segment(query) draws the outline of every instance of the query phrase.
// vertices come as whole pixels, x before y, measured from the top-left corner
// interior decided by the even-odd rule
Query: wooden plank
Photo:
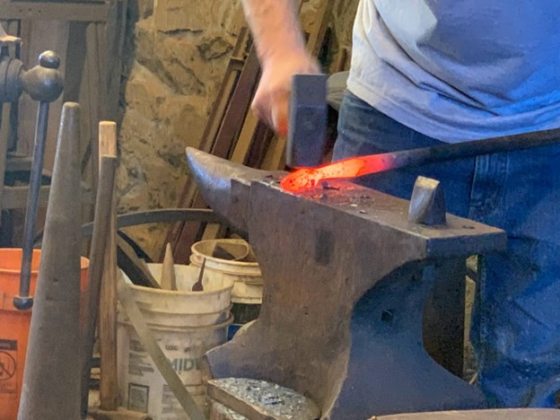
[[[126,15],[128,0],[116,0],[113,3],[109,12],[106,27],[106,42],[107,46],[105,54],[107,66],[106,91],[106,108],[104,118],[113,120],[117,120],[119,116],[119,104],[121,83],[122,71],[122,62],[126,31]]]
[[[2,105],[0,111],[0,210],[4,207],[2,198],[3,194],[5,173],[6,171],[7,155],[7,151],[9,142],[9,138],[10,126],[9,121],[11,106],[8,102]]]
[[[88,24],[87,22],[71,22],[69,25],[68,37],[73,40],[68,45],[64,59],[65,77],[64,81],[63,102],[71,101],[80,102],[80,93],[83,75],[86,59],[86,31]],[[81,103],[82,109],[84,104]],[[83,111],[84,115],[88,115]]]
[[[99,3],[87,2],[78,3],[62,2],[58,3],[52,2],[18,1],[0,0],[0,18],[5,19],[55,20],[68,21],[105,22],[107,18],[108,6],[105,2],[97,2]]]
[[[106,155],[101,158],[99,174],[98,190],[96,200],[93,232],[89,256],[90,264],[88,276],[88,301],[86,313],[86,321],[84,331],[82,335],[82,350],[81,401],[82,413],[87,412],[89,389],[89,382],[91,367],[91,360],[95,338],[95,332],[98,319],[102,279],[104,272],[104,259],[107,249],[111,216],[112,199],[114,195],[114,183],[117,163],[115,156]]]
[[[212,146],[213,141],[221,123],[221,119],[229,101],[239,74],[239,70],[228,68],[224,81],[220,89],[215,106],[213,108],[208,124],[206,125],[205,132],[202,139],[200,149],[208,152]],[[187,180],[180,197],[178,206],[191,207],[196,196],[197,186],[193,178]],[[170,227],[166,239],[165,243],[172,243],[175,249],[182,231],[185,225],[184,223],[179,223]]]
[[[102,26],[95,23],[89,23],[86,29],[86,64],[83,78],[85,85],[85,89],[81,95],[80,103],[87,103],[87,119],[89,120],[88,129],[89,144],[91,149],[90,158],[90,162],[98,162],[99,157],[98,144],[96,140],[98,137],[98,123],[103,117],[104,85],[105,61],[102,53],[105,39],[101,32]],[[98,169],[97,164],[90,164],[91,174],[91,183],[95,192],[98,176]]]
[[[232,96],[240,74],[243,68],[245,58],[248,53],[247,50],[250,46],[250,35],[247,27],[242,27],[239,31],[239,33],[234,50],[228,64],[225,75],[219,90],[203,134],[200,144],[200,149],[210,153],[223,121],[224,115]],[[194,227],[184,223],[178,223],[171,226],[168,232],[165,243],[172,243],[174,251],[174,257],[177,262],[185,262],[189,251],[181,242],[181,236],[184,235],[191,237],[199,231],[199,226]],[[186,182],[178,202],[178,207],[195,207],[197,198],[197,186],[194,180],[191,178]],[[238,23],[243,21],[243,14],[240,8],[237,15]],[[188,236],[184,231],[189,230]],[[200,205],[204,206],[204,202]]]
[[[26,186],[5,186],[3,191],[2,204],[2,210],[20,209],[26,207],[28,187]],[[49,186],[41,186],[39,193],[39,205],[45,208],[47,203],[49,192]]]
[[[6,210],[26,208],[27,196],[28,186],[5,186],[3,193],[2,209]],[[39,205],[42,207],[46,207],[49,193],[49,186],[41,186],[39,193]],[[88,189],[83,189],[81,196],[82,198],[82,202],[91,204],[93,201],[93,193]]]
[[[260,122],[257,127],[253,138],[252,145],[246,160],[246,165],[253,168],[261,168],[267,152],[275,135],[274,131],[265,124]]]
[[[331,70],[335,73],[337,72],[344,71],[348,69],[350,64],[350,53],[347,47],[342,47],[335,57],[334,61],[333,70]]]
[[[117,319],[117,298],[116,289],[117,273],[116,240],[117,231],[116,222],[116,199],[114,188],[111,205],[108,235],[103,263],[103,271],[100,296],[99,338],[101,359],[100,366],[101,370],[100,387],[100,409],[110,411],[117,410],[119,403],[119,393],[117,371],[117,337],[116,333]],[[108,155],[117,158],[117,134],[116,125],[105,121],[100,123],[99,129],[100,133],[100,155]]]
[[[241,128],[241,122],[247,113],[260,69],[255,49],[252,47],[239,78],[239,80],[228,105],[225,116],[211,151],[214,155],[227,158]],[[179,263],[185,262],[190,252],[190,246],[195,242],[200,231],[200,226],[196,226],[183,224],[177,238],[174,242],[174,259]],[[206,205],[196,192],[193,195],[192,207],[198,208]]]
[[[179,264],[184,264],[188,263],[190,253],[190,248],[203,233],[204,224],[190,222],[192,223],[182,223],[177,240],[174,247],[174,261]],[[194,193],[194,198],[191,207],[194,208],[207,208],[206,204],[196,190]]]
[[[262,169],[271,170],[275,170],[282,169],[284,166],[286,143],[286,137],[281,137],[275,136],[272,140],[264,160],[261,167]]]
[[[223,122],[217,135],[212,150],[212,154],[220,157],[227,158],[230,152],[232,146],[241,130],[243,119],[248,111],[254,89],[255,89],[260,71],[260,67],[255,48],[252,47],[239,78],[238,83],[234,91],[227,109]]]
[[[159,288],[159,284],[155,279],[149,270],[144,261],[139,258],[131,245],[119,236],[117,239],[117,264],[127,275],[133,284],[144,286],[146,287]]]
[[[230,158],[231,161],[242,164],[245,163],[247,156],[251,147],[252,140],[258,125],[259,121],[255,114],[252,112],[248,112],[245,119],[242,130],[233,152]]]
[[[223,81],[221,85],[202,137],[201,146],[201,150],[209,151],[213,144],[217,135],[223,120],[224,114],[232,95],[245,61],[245,57],[247,53],[246,49],[249,42],[249,32],[247,28],[242,28],[239,35],[231,57],[229,61]]]
[[[127,410],[122,407],[115,411],[109,411],[93,409],[88,414],[92,419],[97,420],[150,420],[153,418],[147,414],[139,412]]]
[[[318,55],[321,49],[328,25],[329,20],[329,16],[333,8],[334,0],[324,0],[317,13],[320,17],[319,20],[319,24],[314,27],[312,33],[310,33],[307,44],[307,48],[310,53],[314,56]]]
[[[8,172],[22,172],[27,171],[28,173],[31,169],[32,161],[31,157],[27,156],[16,156],[9,154],[9,158],[6,162],[5,170]],[[44,176],[46,173],[50,175],[50,171],[43,171]]]
[[[202,235],[201,240],[208,240],[215,239],[221,237],[225,234],[225,228],[223,225],[216,223],[212,223],[214,224],[207,224]]]
[[[19,108],[18,101],[14,102],[16,103],[11,104],[10,109],[9,121],[4,122],[9,123],[10,127],[7,138],[6,138],[8,142],[7,147],[8,152],[16,147],[17,141],[18,112]],[[9,20],[1,22],[7,34],[18,37],[21,37],[21,24],[20,20]],[[18,44],[10,48],[9,55],[14,58],[19,59],[21,52],[21,43]],[[4,138],[0,138],[1,142]]]

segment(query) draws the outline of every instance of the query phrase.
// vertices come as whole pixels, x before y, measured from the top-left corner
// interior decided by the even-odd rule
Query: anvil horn
[[[282,172],[273,172],[250,168],[212,155],[191,147],[186,147],[186,154],[187,163],[205,201],[216,213],[225,219],[236,228],[243,232],[247,232],[248,204],[249,188],[252,182],[268,179],[272,179]]]

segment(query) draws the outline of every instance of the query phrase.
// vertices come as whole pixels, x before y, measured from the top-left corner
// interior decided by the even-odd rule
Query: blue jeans
[[[390,194],[409,199],[417,176],[422,175],[437,179],[443,184],[448,212],[504,229],[508,235],[508,246],[506,252],[485,257],[484,272],[477,286],[477,301],[471,336],[479,365],[478,383],[488,399],[489,405],[497,407],[555,407],[560,388],[560,144],[527,150],[489,155],[404,169],[363,177],[359,182]],[[442,142],[421,134],[387,117],[353,95],[346,92],[339,115],[339,134],[334,151],[334,160],[346,157],[436,145]]]

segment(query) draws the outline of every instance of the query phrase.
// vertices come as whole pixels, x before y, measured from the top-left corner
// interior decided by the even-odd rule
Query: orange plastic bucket
[[[31,310],[21,311],[13,306],[13,299],[19,292],[21,260],[21,249],[2,248],[0,252],[0,420],[16,420],[23,374],[31,316]],[[81,308],[87,301],[86,290],[89,259],[81,258]],[[32,269],[30,289],[32,295],[34,295],[40,260],[40,250],[33,250]]]

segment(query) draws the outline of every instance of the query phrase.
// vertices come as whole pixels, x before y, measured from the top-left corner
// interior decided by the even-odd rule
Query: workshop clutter
[[[31,316],[31,310],[19,310],[13,306],[13,298],[19,294],[20,275],[22,252],[21,248],[2,248],[0,252],[0,420],[12,420],[16,418],[18,408],[21,389]],[[41,254],[41,250],[35,249],[32,254],[30,293],[34,296],[39,269]],[[86,290],[89,261],[85,258],[81,258],[81,291]],[[82,292],[80,305],[84,305],[87,300],[87,294]]]
[[[215,239],[199,241],[191,246],[190,264],[199,268],[205,260],[205,272],[217,279],[227,279],[233,281],[232,297],[234,320],[235,324],[243,324],[258,317],[260,306],[262,302],[263,287],[261,269],[249,244],[241,239]]]
[[[230,278],[213,276],[211,271],[201,271],[199,267],[183,265],[174,265],[177,290],[165,290],[129,284],[130,290],[150,330],[161,349],[200,408],[205,410],[206,398],[205,378],[200,366],[202,357],[206,351],[226,341],[228,326],[232,323],[231,308],[231,297],[233,282]],[[184,419],[184,412],[141,342],[124,310],[119,307],[117,337],[119,382],[122,405],[131,410],[148,413],[155,419]],[[148,268],[158,282],[161,280],[162,264],[148,264]],[[192,291],[194,285],[201,274],[203,291]]]

